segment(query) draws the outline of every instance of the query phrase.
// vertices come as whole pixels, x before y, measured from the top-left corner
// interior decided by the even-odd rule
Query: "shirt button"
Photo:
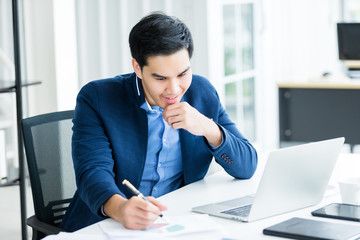
[[[154,191],[157,191],[157,187],[154,187]]]
[[[166,143],[167,142],[166,138],[163,138],[163,142]]]

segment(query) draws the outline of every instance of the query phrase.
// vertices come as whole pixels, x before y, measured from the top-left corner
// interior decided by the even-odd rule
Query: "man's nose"
[[[180,86],[179,80],[177,78],[173,78],[169,80],[167,88],[167,92],[170,94],[175,94],[179,92]]]

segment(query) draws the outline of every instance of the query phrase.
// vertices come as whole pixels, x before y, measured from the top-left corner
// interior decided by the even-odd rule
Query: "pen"
[[[123,180],[122,184],[126,186],[128,190],[132,192],[132,194],[133,194],[146,201],[147,202],[151,203],[143,194],[132,185],[129,181],[125,179],[126,180]],[[162,214],[159,215],[165,222],[170,223],[169,219],[168,219]]]

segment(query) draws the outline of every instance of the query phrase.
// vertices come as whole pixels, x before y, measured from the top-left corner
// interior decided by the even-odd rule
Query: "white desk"
[[[241,196],[255,192],[265,165],[266,156],[259,159],[259,166],[254,176],[251,180],[236,180],[222,171],[216,173],[205,178],[205,179],[186,186],[180,189],[165,195],[159,198],[161,202],[168,206],[168,210],[164,214],[171,219],[171,216],[190,214],[197,214],[190,211],[192,207],[213,202],[222,201]],[[345,175],[350,176],[359,176],[360,168],[360,154],[341,154],[330,182],[330,186],[335,186],[337,191],[329,190],[320,204],[311,207],[249,223],[245,223],[216,217],[212,217],[215,221],[222,225],[235,239],[285,239],[263,235],[262,230],[267,227],[290,218],[295,217],[312,218],[318,220],[334,222],[339,222],[351,224],[359,226],[360,223],[315,217],[312,217],[310,212],[320,207],[333,202],[341,202],[340,196],[337,190],[338,188],[336,181],[337,178]],[[86,235],[94,237],[99,240],[106,239],[97,223],[73,233],[74,238]]]

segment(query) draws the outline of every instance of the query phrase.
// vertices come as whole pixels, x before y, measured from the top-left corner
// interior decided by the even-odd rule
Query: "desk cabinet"
[[[344,85],[328,84],[278,84],[279,90],[279,98],[280,144],[283,142],[307,142],[320,140],[330,138],[344,136],[345,142],[351,145],[360,144],[360,84],[348,84]]]

